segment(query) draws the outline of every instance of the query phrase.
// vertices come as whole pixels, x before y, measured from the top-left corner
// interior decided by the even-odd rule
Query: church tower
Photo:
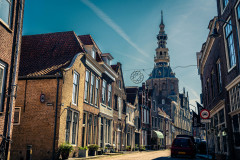
[[[154,62],[158,65],[165,64],[165,65],[169,63],[170,59],[169,60],[168,49],[166,46],[167,42],[167,38],[168,38],[166,33],[165,32],[165,26],[163,22],[163,13],[161,10],[161,22],[159,26],[160,30],[158,36],[157,34],[158,46],[156,49],[156,56],[154,58]]]
[[[178,86],[178,80],[175,76],[175,74],[172,70],[170,66],[170,60],[169,51],[167,47],[167,43],[168,37],[165,31],[165,25],[163,19],[163,13],[161,10],[161,22],[159,26],[159,32],[157,36],[157,47],[155,50],[156,52],[154,58],[154,67],[146,83],[149,88],[152,89],[153,93],[152,97],[153,101],[154,104],[158,107],[162,109],[169,115],[171,115],[171,105],[172,101],[178,102],[179,91]]]

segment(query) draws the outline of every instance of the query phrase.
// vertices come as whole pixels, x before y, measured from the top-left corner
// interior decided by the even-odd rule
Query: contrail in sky
[[[96,13],[97,16],[101,19],[108,25],[124,39],[133,47],[144,56],[148,57],[148,53],[147,55],[143,50],[139,49],[139,48],[128,36],[113,20],[100,9],[94,4],[88,0],[81,0],[83,3],[91,9],[92,9],[92,11]]]

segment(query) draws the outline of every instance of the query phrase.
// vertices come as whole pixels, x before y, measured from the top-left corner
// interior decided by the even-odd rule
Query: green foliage
[[[146,151],[146,150],[145,146],[141,145],[140,147],[140,151]]]
[[[88,150],[88,147],[86,146],[84,147],[80,147],[77,149],[82,150]]]
[[[131,146],[127,146],[126,149],[126,150],[130,151],[128,150],[131,150]]]
[[[60,152],[63,153],[69,153],[73,151],[73,146],[68,143],[62,143],[59,148]]]
[[[93,144],[88,146],[89,151],[97,151],[99,147],[98,145]]]

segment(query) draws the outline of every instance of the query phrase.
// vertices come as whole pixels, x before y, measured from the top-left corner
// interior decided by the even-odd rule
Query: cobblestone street
[[[171,158],[170,155],[170,150],[162,150],[160,151],[141,152],[133,153],[129,154],[125,154],[116,156],[106,157],[98,159],[99,160],[180,160],[191,159],[189,158]],[[202,159],[196,158],[194,159],[196,160],[200,160]]]

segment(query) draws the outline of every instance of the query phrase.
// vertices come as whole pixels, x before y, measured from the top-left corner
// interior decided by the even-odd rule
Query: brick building
[[[210,114],[211,122],[208,126],[208,135],[212,152],[215,152],[216,156],[226,156],[230,159],[239,159],[240,157],[239,150],[240,152],[240,135],[240,119],[239,90],[240,76],[239,46],[240,26],[239,20],[240,14],[240,0],[217,0],[217,11],[218,15],[209,22],[209,34],[207,40],[202,46],[201,51],[197,53],[198,67],[202,85],[203,101],[203,106],[209,110],[210,110],[211,116]]]
[[[19,83],[18,96],[16,102],[16,111],[13,133],[13,142],[11,152],[11,159],[26,159],[30,154],[29,150],[32,150],[32,158],[37,160],[44,159],[44,160],[49,159],[54,156],[58,147],[62,143],[67,142],[73,145],[76,150],[78,146],[81,146],[81,137],[83,109],[83,95],[79,92],[84,90],[85,73],[86,69],[85,64],[86,60],[91,60],[90,56],[85,54],[80,42],[75,33],[71,31],[72,32],[64,32],[45,34],[26,36],[23,37],[21,49],[22,51],[19,72]]]
[[[134,144],[138,146],[139,148],[141,144],[140,136],[141,138],[141,125],[140,127],[141,119],[141,112],[140,107],[138,103],[138,91],[139,87],[132,86],[128,86],[127,88],[126,86],[127,102],[127,103],[135,107],[134,111],[133,115],[134,113],[134,124],[135,130],[134,132],[135,136],[135,140]]]
[[[22,32],[23,16],[24,0],[2,0],[0,4],[0,63],[0,134],[11,139],[12,133],[12,119],[15,106],[15,100],[14,96],[16,95],[15,91],[17,83],[18,68],[19,64],[20,49]],[[2,142],[2,137],[0,137],[0,142]],[[6,148],[6,155],[8,151]],[[12,84],[15,87],[11,87]],[[5,147],[8,148],[8,146]]]
[[[122,65],[119,61],[116,65],[111,65],[111,66],[113,69],[118,75],[118,77],[114,83],[113,92],[113,122],[114,120],[113,127],[113,144],[114,146],[118,151],[123,150],[125,149],[126,145],[126,136],[125,132],[126,128],[126,90],[124,80],[123,78]]]
[[[149,89],[145,84],[146,83],[142,83],[142,85],[143,86],[139,87],[138,94],[138,103],[140,110],[141,117],[141,121],[140,125],[142,133],[140,135],[140,140],[141,140],[140,144],[144,146],[148,146],[151,145],[151,117],[151,106],[152,108],[151,100],[152,90]]]

